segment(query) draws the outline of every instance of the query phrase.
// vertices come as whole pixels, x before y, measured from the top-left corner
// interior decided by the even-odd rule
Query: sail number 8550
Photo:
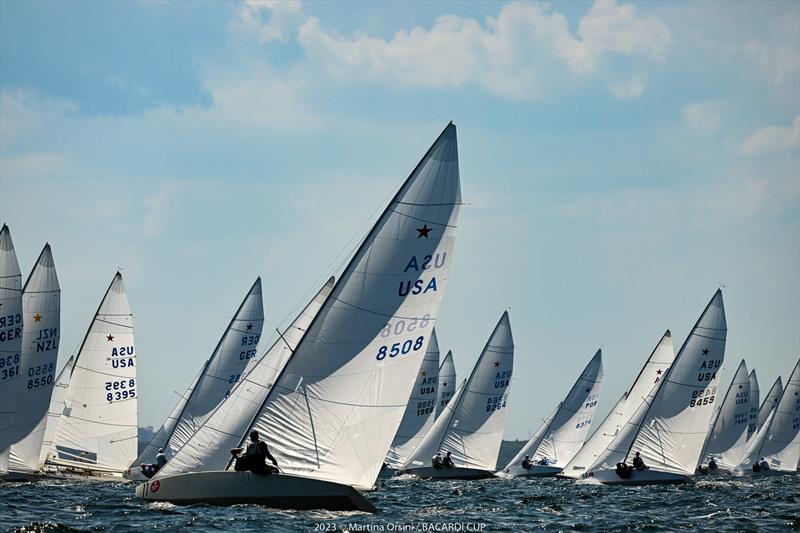
[[[419,335],[415,340],[409,339],[401,343],[395,343],[390,346],[385,345],[380,347],[375,358],[379,361],[385,359],[388,355],[391,359],[399,355],[404,355],[409,353],[412,351],[417,351],[421,349],[424,343],[424,337]]]

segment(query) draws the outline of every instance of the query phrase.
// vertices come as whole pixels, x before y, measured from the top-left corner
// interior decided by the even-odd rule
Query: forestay
[[[750,390],[749,405],[750,403],[750,413],[748,419],[748,426],[747,439],[749,440],[753,434],[757,431],[758,423],[758,414],[760,402],[760,393],[759,386],[755,369],[750,372],[749,378]]]
[[[237,309],[210,357],[204,365],[199,377],[192,385],[145,449],[132,466],[153,462],[159,448],[164,448],[167,457],[171,458],[195,433],[203,424],[217,406],[229,395],[232,388],[241,378],[248,363],[256,356],[264,322],[261,280],[259,276],[253,284]]]
[[[746,448],[747,434],[750,412],[749,392],[750,380],[745,362],[742,360],[735,374],[709,432],[704,454],[707,463],[713,457],[720,470],[734,470]]]
[[[758,429],[763,427],[769,415],[777,405],[783,393],[782,377],[779,375],[759,408],[758,419]]]
[[[584,443],[594,416],[603,381],[602,350],[598,349],[576,381],[565,398],[560,404],[555,414],[548,422],[543,431],[538,431],[508,464],[504,470],[512,474],[524,473],[525,469],[519,466],[526,455],[534,464],[541,463],[553,467],[564,467],[575,455]]]
[[[252,427],[265,436],[284,472],[349,485],[361,489],[371,489],[402,417],[430,338],[449,276],[458,210],[461,201],[455,125],[448,125],[398,191],[350,261],[269,394]]]
[[[195,433],[175,454],[159,472],[156,477],[206,470],[224,470],[231,457],[229,450],[237,446],[263,403],[276,378],[289,359],[293,351],[333,288],[335,278],[330,278],[278,338],[246,372],[242,379],[236,384],[227,398],[217,406]]]
[[[563,470],[562,474],[571,477],[580,477],[597,459],[600,455],[610,444],[642,404],[653,389],[659,385],[662,377],[674,360],[675,356],[671,334],[670,330],[666,330],[653,350],[628,391],[623,396],[595,433],[590,437],[581,449]]]
[[[453,359],[452,352],[448,351],[439,369],[439,379],[435,417],[438,418],[441,413],[452,398],[456,389],[456,371]]]
[[[396,469],[403,465],[433,424],[435,417],[439,364],[439,348],[435,328],[431,334],[431,338],[429,344],[400,425],[387,455],[386,462],[390,468]]]
[[[504,312],[479,357],[469,377],[406,463],[405,468],[429,466],[432,456],[439,452],[445,453],[449,451],[456,466],[491,471],[495,470],[504,429],[509,390],[513,368],[514,350],[513,340],[508,313]]]
[[[727,329],[722,294],[719,289],[712,298],[687,338],[673,363],[667,371],[659,387],[652,389],[646,400],[626,424],[621,432],[600,456],[590,470],[613,469],[617,463],[629,461],[639,451],[644,461],[652,470],[683,475],[693,475],[698,463],[718,395],[718,372],[723,363]]]
[[[121,273],[117,271],[96,313],[76,357],[65,398],[65,405],[54,440],[57,457],[47,462],[91,471],[121,473],[128,467],[137,455],[137,410],[139,391],[136,377],[137,355],[134,342],[133,319]]]
[[[0,233],[0,404],[0,475],[8,471],[9,450],[13,440],[14,412],[14,389],[20,378],[20,365],[23,331],[21,274],[9,228],[4,224]]]
[[[41,450],[48,410],[55,378],[60,336],[60,288],[50,246],[46,243],[23,289],[23,333],[20,368],[20,379],[16,380],[15,393],[11,402],[15,402],[14,441],[10,450],[9,469],[18,472],[30,472],[38,469]]]
[[[70,376],[74,365],[74,355],[70,357],[59,373],[55,381],[47,414],[47,417],[39,461],[39,466],[43,465],[48,458],[54,458],[57,456],[55,448],[54,439],[59,422],[65,406],[64,402],[69,383]]]

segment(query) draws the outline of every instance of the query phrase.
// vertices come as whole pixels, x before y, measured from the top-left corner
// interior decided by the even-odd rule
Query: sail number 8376
[[[385,345],[380,347],[375,358],[379,361],[381,361],[387,357],[393,358],[399,355],[404,355],[413,351],[417,351],[421,349],[424,343],[424,336],[419,336],[414,340],[408,339],[401,343],[395,343],[390,346]]]

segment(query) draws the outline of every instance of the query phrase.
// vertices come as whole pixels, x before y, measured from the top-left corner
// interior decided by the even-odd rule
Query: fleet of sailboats
[[[784,386],[779,376],[762,401],[757,374],[742,359],[725,390],[720,387],[725,360],[727,325],[721,289],[714,294],[676,355],[667,329],[628,388],[598,424],[597,408],[603,384],[603,350],[597,350],[567,393],[508,464],[497,470],[514,368],[515,349],[508,311],[501,315],[467,379],[458,384],[452,351],[441,357],[435,326],[451,269],[461,197],[456,127],[450,122],[427,151],[366,234],[340,274],[327,280],[268,347],[263,347],[264,308],[260,277],[253,283],[217,343],[150,442],[138,451],[138,354],[135,347],[133,316],[121,272],[114,274],[79,348],[57,372],[60,338],[60,286],[50,245],[46,243],[24,285],[9,227],[0,229],[0,479],[12,481],[59,477],[137,480],[136,497],[153,501],[223,504],[253,503],[282,508],[377,511],[364,494],[381,478],[469,479],[555,476],[568,479],[589,479],[612,485],[680,483],[710,471],[762,475],[797,471],[800,454],[800,360]],[[268,475],[235,467],[234,450],[246,448],[248,436],[266,443],[280,470]],[[139,468],[163,450],[167,462],[154,472]]]

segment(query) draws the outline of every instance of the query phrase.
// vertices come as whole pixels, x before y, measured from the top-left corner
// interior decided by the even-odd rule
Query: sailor
[[[770,467],[764,457],[762,457],[759,463],[759,470],[765,471],[766,470],[770,470]]]
[[[453,461],[451,457],[451,453],[449,450],[443,460],[443,466],[448,469],[455,468],[454,462]]]
[[[709,462],[707,466],[708,470],[713,471],[718,469],[718,466],[713,457],[712,457]]]
[[[644,460],[640,457],[640,453],[637,451],[634,458],[633,459],[633,468],[634,468],[641,471],[643,470],[647,470],[650,468],[645,465]]]
[[[150,464],[144,463],[140,465],[141,473],[149,479],[153,477],[167,462],[167,458],[165,454],[163,448],[159,448],[158,452],[156,456],[156,464]]]
[[[235,448],[231,450],[231,454],[236,458],[234,469],[237,471],[250,471],[257,474],[269,474],[278,472],[278,464],[275,458],[271,454],[265,441],[259,440],[259,434],[257,430],[253,430],[250,434],[250,442],[245,449],[241,448]],[[266,459],[270,459],[274,466],[270,466],[266,465]]]
[[[155,470],[156,472],[162,468],[167,462],[167,458],[164,452],[164,448],[159,448],[156,458]]]
[[[524,469],[529,470],[533,465],[528,455],[526,455],[522,461],[520,466]]]
[[[545,457],[536,462],[538,463],[536,464],[543,466],[547,466],[549,463],[549,459]]]
[[[752,468],[753,472],[759,472],[760,470],[760,465],[757,459],[752,465]]]
[[[437,454],[436,455],[432,457],[432,467],[435,469],[441,469],[444,467],[443,460],[441,456],[441,452],[437,452]]]

